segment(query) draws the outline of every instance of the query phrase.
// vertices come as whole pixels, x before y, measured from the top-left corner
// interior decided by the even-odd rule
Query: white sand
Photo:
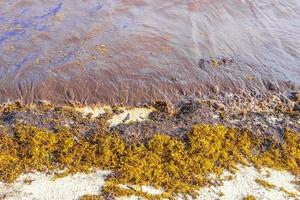
[[[152,195],[159,195],[163,193],[163,190],[157,189],[151,186],[140,186],[142,187],[135,186],[131,186],[129,187],[125,185],[121,185],[120,188],[126,189],[130,190],[130,187],[135,189],[136,190],[148,193]],[[139,200],[142,198],[135,196],[131,196],[129,197],[115,198],[118,200]]]
[[[107,121],[110,125],[110,127],[116,126],[123,123],[124,124],[128,124],[134,122],[140,122],[144,121],[148,119],[149,114],[155,110],[154,108],[146,108],[142,107],[142,108],[139,107],[128,109],[124,107],[120,107],[119,110],[123,112],[119,114],[115,114]],[[76,107],[75,110],[83,115],[83,117],[88,117],[86,116],[91,115],[91,119],[94,119],[106,113],[112,113],[112,108],[109,106],[98,106],[92,107],[87,106],[83,107]]]
[[[82,196],[86,194],[99,194],[104,183],[104,176],[110,172],[104,171],[99,171],[89,174],[78,174],[54,180],[53,180],[51,176],[46,176],[45,174],[37,173],[24,175],[19,178],[14,184],[6,185],[0,182],[0,199],[4,197],[5,200],[69,200],[78,199]],[[25,179],[26,180],[32,180],[32,183],[26,183]]]
[[[113,116],[108,122],[109,123],[111,127],[121,124],[126,124],[134,122],[141,122],[147,120],[150,113],[154,111],[153,109],[149,108],[134,108],[132,109],[128,109],[130,110],[123,109],[123,112],[119,114]]]
[[[68,200],[77,199],[86,194],[99,194],[104,183],[104,176],[110,172],[98,171],[91,174],[79,174],[58,179],[53,181],[51,177],[40,173],[24,175],[13,184],[9,185],[0,184],[0,197],[7,197],[4,199],[15,200],[32,200],[36,199],[40,200]],[[254,195],[257,199],[266,200],[276,200],[295,199],[290,197],[280,190],[280,186],[288,191],[296,193],[299,200],[300,198],[300,194],[299,187],[290,181],[296,180],[294,176],[286,172],[281,172],[268,169],[269,173],[264,170],[260,173],[254,167],[247,167],[245,168],[241,168],[232,180],[224,181],[222,186],[215,186],[204,188],[199,191],[200,196],[196,199],[203,200],[213,200],[217,199],[226,200],[240,200],[247,195]],[[267,189],[255,182],[256,178],[262,179],[277,186],[275,189]],[[161,194],[162,191],[148,186],[143,186],[141,190],[153,194]],[[138,200],[138,197],[131,196],[126,198],[118,198],[121,200]],[[33,182],[29,184],[23,181],[30,178]],[[224,174],[224,177],[228,176],[230,174]],[[223,196],[219,195],[223,192]],[[126,188],[126,185],[121,187]]]
[[[112,107],[106,106],[96,106],[94,107],[87,106],[83,107],[77,107],[74,109],[78,112],[82,113],[83,116],[86,117],[90,114],[92,119],[104,114],[112,109],[110,108]]]
[[[290,181],[296,180],[294,176],[286,172],[281,172],[273,170],[267,169],[262,170],[260,174],[254,167],[247,167],[245,168],[240,168],[237,174],[234,175],[235,178],[232,180],[223,182],[223,186],[213,186],[209,188],[204,188],[199,191],[200,197],[198,198],[199,200],[212,199],[233,200],[232,199],[240,200],[244,197],[248,195],[253,195],[258,199],[269,200],[273,200],[294,199],[289,197],[283,192],[279,191],[281,186],[288,191],[296,193],[300,199],[300,193],[297,189],[297,186]],[[264,180],[272,184],[276,185],[276,189],[267,189],[260,185],[255,182],[256,178]],[[268,176],[266,171],[269,171],[270,178]],[[221,192],[224,196],[220,197]]]

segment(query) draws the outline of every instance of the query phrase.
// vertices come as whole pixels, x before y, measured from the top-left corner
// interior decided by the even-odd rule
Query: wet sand
[[[27,103],[43,100],[48,100],[54,103],[110,104],[138,105],[155,101],[167,101],[177,104],[183,100],[208,96],[216,96],[224,100],[228,94],[253,97],[266,97],[275,94],[286,94],[300,89],[300,22],[300,4],[298,0],[284,1],[260,1],[220,0],[186,1],[170,0],[166,1],[150,0],[120,1],[72,0],[60,1],[6,0],[0,2],[0,102],[4,103],[10,101],[21,100]]]

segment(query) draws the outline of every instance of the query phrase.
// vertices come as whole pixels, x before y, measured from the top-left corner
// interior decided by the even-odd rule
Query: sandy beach
[[[300,0],[163,0],[2,0],[0,4],[0,200],[86,200],[103,199],[107,200],[146,199],[253,200],[257,199],[268,200],[300,199],[300,22]]]

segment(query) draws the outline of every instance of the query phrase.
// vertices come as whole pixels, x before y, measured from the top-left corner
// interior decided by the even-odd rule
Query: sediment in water
[[[0,103],[22,99],[26,104],[41,100],[47,100],[53,103],[110,104],[136,105],[156,101],[169,101],[176,104],[191,97],[212,96],[220,94],[233,93],[238,95],[249,94],[256,96],[268,97],[273,92],[282,93],[300,90],[299,53],[300,31],[298,25],[300,3],[296,0],[281,2],[273,2],[262,0],[258,2],[234,0],[214,1],[188,1],[182,2],[171,0],[161,2],[156,0],[122,1],[117,2],[89,0],[91,1],[67,0],[61,2],[51,1],[47,2],[28,0],[24,2],[0,2]]]

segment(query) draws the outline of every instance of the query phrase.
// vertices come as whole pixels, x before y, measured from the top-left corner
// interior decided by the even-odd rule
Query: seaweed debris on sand
[[[239,165],[252,166],[258,169],[265,167],[277,170],[285,170],[299,177],[300,170],[300,144],[299,125],[297,121],[300,115],[297,111],[287,114],[283,104],[280,112],[276,105],[278,115],[288,116],[293,123],[288,124],[282,123],[277,125],[282,130],[273,135],[269,134],[268,129],[262,129],[261,134],[246,128],[249,121],[239,120],[239,124],[245,122],[245,126],[231,124],[226,124],[226,109],[221,110],[211,101],[183,102],[179,107],[175,108],[163,102],[155,102],[150,106],[153,110],[145,120],[111,126],[108,122],[115,116],[125,111],[114,107],[106,112],[92,119],[92,115],[86,115],[74,107],[62,107],[49,104],[25,105],[18,103],[3,106],[1,113],[1,124],[0,147],[2,153],[0,157],[0,177],[2,182],[14,182],[20,175],[36,171],[40,172],[55,173],[57,178],[81,172],[89,173],[96,169],[112,171],[105,183],[100,196],[105,198],[135,195],[150,199],[157,198],[174,198],[179,195],[196,197],[199,189],[212,184],[226,171],[236,174]],[[129,190],[119,185],[150,186],[164,191],[160,194],[151,194],[135,189]],[[202,120],[203,113],[219,113],[219,121],[215,121],[218,125]],[[130,134],[131,130],[140,130],[138,134]],[[265,116],[259,112],[260,120]],[[213,173],[216,177],[212,178]]]
[[[261,198],[261,193],[273,198],[298,198],[299,194],[292,186],[299,185],[298,179],[289,185],[290,179],[281,177],[299,177],[300,89],[299,50],[300,34],[299,30],[300,0],[279,1],[203,0],[184,1],[176,0],[102,0],[85,0],[41,1],[33,0],[11,1],[0,1],[0,186],[0,198],[57,199],[113,199],[119,196],[136,196],[151,199],[196,197],[202,191],[201,195],[215,200],[223,196],[228,199],[231,193],[235,199],[248,199]],[[258,171],[262,171],[267,167],[286,183],[280,188],[277,179],[262,177]],[[48,184],[52,194],[44,193],[38,188]],[[221,178],[227,171],[234,177],[225,181]],[[102,176],[101,170],[110,170],[109,176]],[[95,176],[99,177],[99,187],[95,189]],[[217,196],[205,195],[212,190],[217,191]],[[50,183],[49,176],[44,174],[52,174],[56,180]],[[81,179],[80,187],[73,187]],[[72,194],[72,187],[78,191]],[[250,188],[241,188],[239,184]]]

